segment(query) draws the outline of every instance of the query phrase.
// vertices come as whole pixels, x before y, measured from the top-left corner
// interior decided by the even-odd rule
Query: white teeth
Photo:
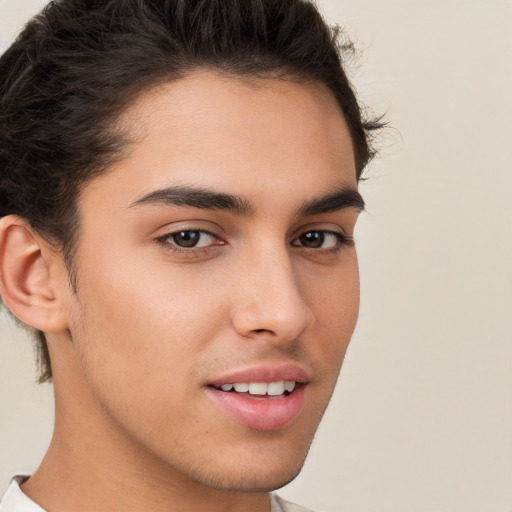
[[[284,387],[286,391],[291,392],[294,390],[296,383],[293,381],[285,381],[284,383]]]
[[[267,385],[267,394],[273,396],[281,395],[284,393],[285,389],[285,385],[284,381],[280,381],[276,382],[272,382]]]
[[[296,383],[293,381],[275,381],[277,382],[264,383],[260,382],[225,384],[220,386],[220,390],[227,392],[234,390],[240,393],[248,393],[254,395],[262,395],[277,396],[282,395],[286,391],[290,393],[295,389]]]
[[[263,395],[267,394],[267,384],[265,383],[250,383],[249,386],[249,393],[255,395]]]

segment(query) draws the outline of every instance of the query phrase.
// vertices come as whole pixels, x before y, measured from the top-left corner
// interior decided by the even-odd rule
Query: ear
[[[63,273],[57,271],[56,266],[65,267],[60,254],[52,247],[31,227],[26,219],[13,215],[9,215],[0,219],[0,293],[5,303],[14,315],[27,325],[44,332],[57,332],[67,328],[67,321],[62,304],[62,296],[57,276]]]

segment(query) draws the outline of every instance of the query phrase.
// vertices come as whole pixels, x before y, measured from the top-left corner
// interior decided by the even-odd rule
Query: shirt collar
[[[10,485],[0,503],[0,512],[47,512],[24,494],[19,485],[24,482],[28,477],[19,475],[13,478]]]

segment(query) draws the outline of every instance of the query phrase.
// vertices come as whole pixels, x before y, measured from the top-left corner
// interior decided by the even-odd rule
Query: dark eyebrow
[[[305,203],[299,208],[299,216],[309,216],[332,212],[347,208],[354,208],[361,212],[365,210],[365,203],[361,195],[356,189],[342,187],[337,189],[333,192],[327,195]]]
[[[202,209],[221,210],[231,212],[243,216],[251,216],[254,212],[252,207],[247,199],[237,196],[225,193],[214,192],[210,190],[188,186],[176,186],[154,191],[133,202],[130,207],[148,204],[156,204],[193,207]]]

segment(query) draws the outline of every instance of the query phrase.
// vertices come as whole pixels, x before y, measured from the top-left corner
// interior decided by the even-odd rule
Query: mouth
[[[220,412],[226,415],[232,421],[255,430],[265,431],[282,429],[291,425],[297,420],[301,413],[306,399],[309,377],[307,373],[296,365],[289,365],[278,367],[262,367],[234,372],[211,383],[206,388],[207,394],[212,400]]]
[[[282,380],[268,383],[265,382],[227,383],[218,386],[212,386],[217,390],[222,392],[233,393],[256,399],[278,399],[290,395],[298,385],[298,383],[294,381],[286,381]]]

